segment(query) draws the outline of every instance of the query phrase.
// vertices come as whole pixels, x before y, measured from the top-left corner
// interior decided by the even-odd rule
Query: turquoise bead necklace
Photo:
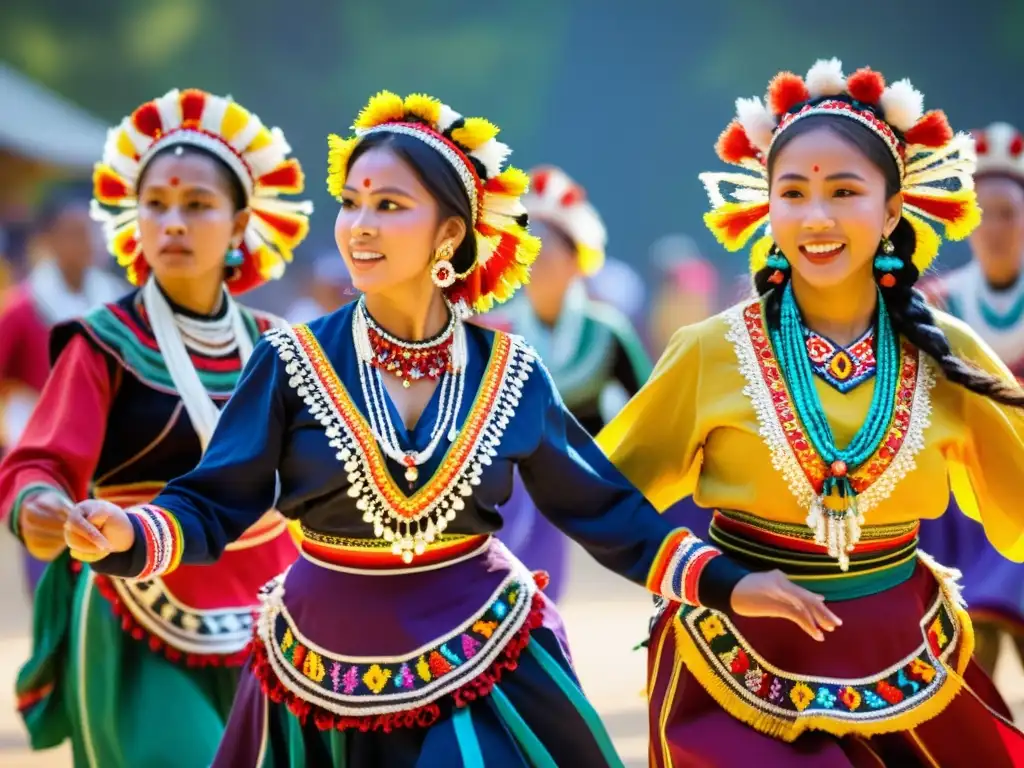
[[[827,545],[830,555],[838,559],[843,571],[848,567],[848,554],[859,539],[863,518],[857,511],[856,495],[848,476],[869,460],[885,439],[894,415],[899,374],[899,349],[881,293],[877,300],[876,367],[875,386],[868,414],[863,424],[846,447],[838,448],[814,382],[814,370],[806,349],[803,323],[791,283],[787,283],[783,292],[779,327],[770,331],[770,337],[797,414],[815,451],[828,468],[820,496],[813,502],[806,522],[814,529],[818,543]]]

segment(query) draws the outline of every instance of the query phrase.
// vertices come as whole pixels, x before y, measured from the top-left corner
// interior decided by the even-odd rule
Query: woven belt
[[[881,526],[866,526],[862,529],[861,540],[850,555],[849,570],[841,571],[835,558],[828,555],[826,547],[815,542],[813,531],[804,526],[761,519],[748,513],[730,510],[716,510],[710,526],[710,540],[726,553],[754,570],[780,569],[795,582],[833,601],[853,599],[884,591],[909,579],[916,568],[919,522],[912,522]]]
[[[340,537],[312,530],[302,524],[301,529],[302,536],[301,547],[303,554],[314,560],[349,569],[376,571],[401,571],[410,569],[392,549],[392,543],[379,539]],[[416,556],[414,565],[416,569],[426,566],[443,564],[463,557],[481,548],[490,539],[488,535],[453,535],[440,535],[435,541],[430,543],[422,554]]]

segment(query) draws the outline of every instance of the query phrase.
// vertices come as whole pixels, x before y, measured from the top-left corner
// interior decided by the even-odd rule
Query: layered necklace
[[[791,284],[787,284],[782,300],[779,328],[770,330],[771,340],[798,416],[805,428],[814,449],[827,467],[826,476],[819,496],[812,502],[807,519],[808,526],[814,529],[816,542],[828,547],[829,554],[843,562],[859,540],[864,519],[857,507],[857,496],[849,476],[871,458],[885,439],[894,415],[900,370],[899,349],[882,296],[878,296],[876,343],[876,381],[868,416],[847,447],[841,448],[837,446],[823,406],[814,385],[815,369],[807,351],[804,328]]]
[[[359,299],[353,318],[353,337],[358,360],[359,376],[371,430],[386,456],[405,467],[405,477],[411,490],[419,477],[419,468],[430,460],[443,439],[453,442],[457,436],[457,420],[465,391],[465,369],[467,358],[466,334],[460,311],[448,304],[449,320],[444,330],[435,338],[421,342],[409,342],[390,335],[375,322],[366,309],[364,297]],[[438,410],[428,445],[421,451],[402,450],[390,412],[382,372],[400,377],[406,387],[419,378],[440,379],[440,388]]]

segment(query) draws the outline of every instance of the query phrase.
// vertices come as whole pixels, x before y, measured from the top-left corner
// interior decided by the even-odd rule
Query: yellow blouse
[[[774,521],[804,523],[812,489],[782,426],[758,357],[765,354],[750,323],[762,322],[759,304],[746,303],[676,332],[647,384],[599,435],[598,443],[618,467],[660,511],[689,494],[703,507],[741,510]],[[905,431],[895,435],[900,445],[870,488],[859,493],[859,504],[871,526],[940,517],[946,509],[951,485],[963,512],[982,522],[993,545],[1011,560],[1024,561],[1024,411],[1004,406],[950,383],[930,360],[921,355],[922,366],[907,394],[914,394]],[[847,445],[866,417],[874,388],[873,378],[844,395],[815,377],[815,384],[838,445]],[[957,355],[1010,382],[1015,379],[986,344],[961,321],[937,311],[937,320]],[[916,349],[905,345],[910,360],[917,359]]]

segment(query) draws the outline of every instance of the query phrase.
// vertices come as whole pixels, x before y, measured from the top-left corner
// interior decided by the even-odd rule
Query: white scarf
[[[179,326],[182,322],[188,323],[191,332],[197,325],[175,315],[152,276],[142,290],[142,300],[159,349],[175,387],[201,443],[204,452],[219,420],[220,412],[203,385],[193,365],[182,336]],[[230,328],[243,367],[253,351],[253,344],[241,313],[230,295],[225,290],[223,299],[227,302],[226,323]]]

